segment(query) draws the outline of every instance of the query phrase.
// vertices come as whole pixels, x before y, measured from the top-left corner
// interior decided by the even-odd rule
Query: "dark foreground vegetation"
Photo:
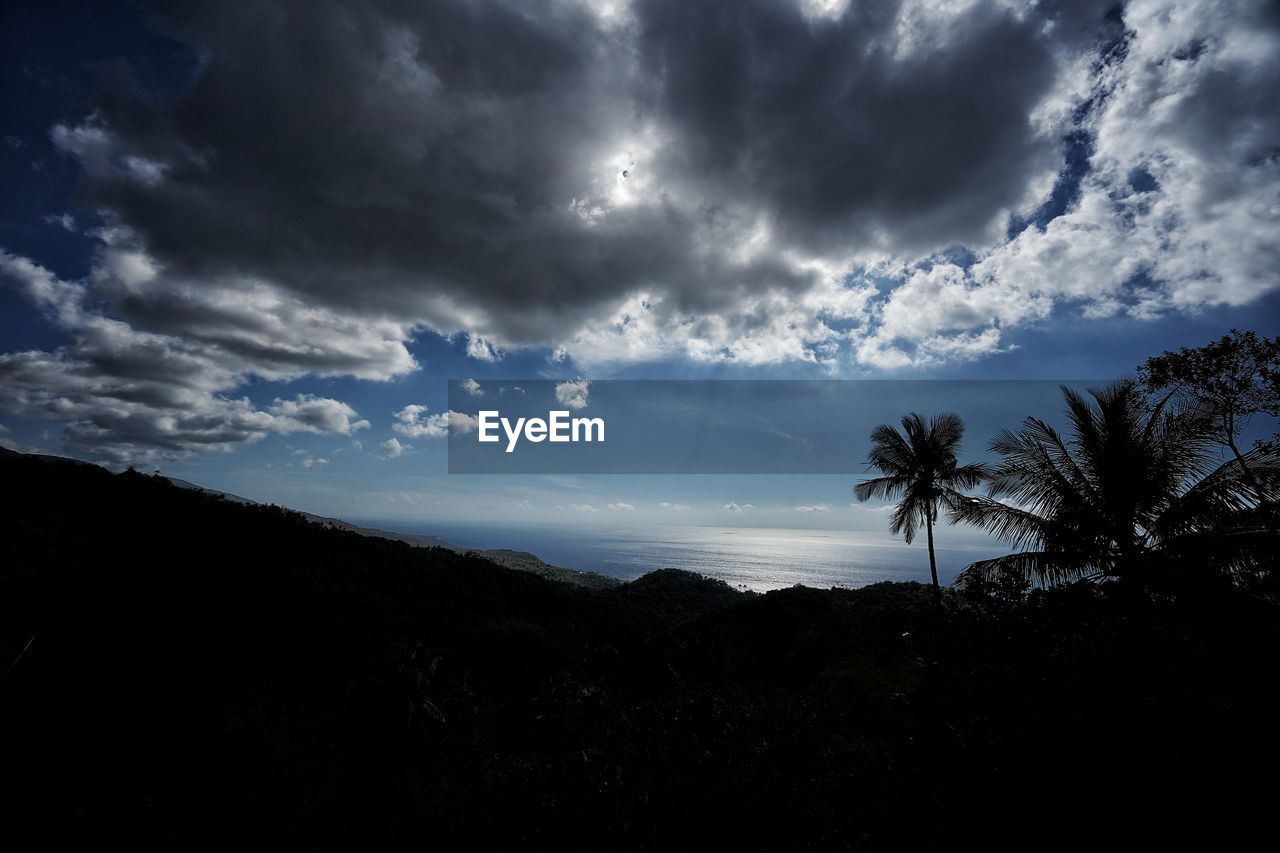
[[[1273,601],[1223,583],[1154,591],[1121,581],[1028,592],[1021,583],[975,580],[964,593],[946,589],[941,608],[923,584],[882,584],[855,591],[795,588],[752,597],[684,572],[662,571],[612,590],[594,591],[548,581],[473,557],[330,529],[278,508],[241,505],[139,474],[3,454],[0,476],[9,503],[0,544],[0,727],[6,839],[166,842],[181,850],[282,842],[302,848],[456,848],[497,841],[519,849],[803,849],[952,847],[963,843],[1030,848],[1209,838],[1223,845],[1272,824],[1280,741],[1275,688],[1280,619]]]

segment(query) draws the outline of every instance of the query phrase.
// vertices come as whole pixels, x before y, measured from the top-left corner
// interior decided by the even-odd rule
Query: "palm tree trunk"
[[[927,513],[926,518],[927,541],[931,573],[935,599],[940,602],[941,600],[941,594],[938,578],[934,546],[932,513]]]

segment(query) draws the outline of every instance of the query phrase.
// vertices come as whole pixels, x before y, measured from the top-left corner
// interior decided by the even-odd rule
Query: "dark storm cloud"
[[[1029,175],[1050,165],[1058,155],[1057,142],[1030,134],[1028,117],[1054,80],[1055,60],[1050,42],[1037,36],[1045,21],[1031,14],[1018,20],[1008,9],[980,5],[944,33],[921,33],[922,45],[905,44],[898,30],[900,9],[893,3],[852,4],[839,20],[814,24],[795,5],[772,2],[690,3],[677,0],[640,3],[640,52],[646,76],[655,82],[654,105],[678,127],[686,177],[714,175],[716,193],[775,211],[787,240],[822,251],[883,243],[886,249],[924,252],[981,238],[994,215],[1018,202]]]
[[[174,105],[117,97],[104,104],[96,120],[111,140],[110,162],[90,171],[82,198],[117,212],[167,270],[199,279],[245,271],[341,310],[408,317],[450,332],[461,327],[512,343],[554,343],[607,303],[639,287],[660,289],[691,310],[716,311],[754,291],[808,288],[814,276],[769,254],[743,262],[727,257],[760,215],[768,217],[778,248],[845,257],[862,247],[923,252],[979,237],[999,213],[1018,202],[1030,174],[1054,165],[1058,142],[1029,133],[1028,114],[1054,81],[1054,58],[1040,18],[982,5],[940,33],[923,28],[918,45],[904,42],[896,3],[857,4],[837,20],[808,19],[794,2],[638,2],[625,22],[612,27],[582,4],[521,2],[160,4],[155,21],[196,50],[200,63],[194,88]],[[605,199],[618,180],[644,185],[637,199],[589,222],[580,213]],[[167,319],[135,303],[133,318],[160,325]],[[644,159],[621,177],[628,155]]]
[[[451,310],[471,306],[524,313],[516,338],[527,323],[547,331],[565,320],[562,313],[587,310],[596,294],[641,278],[669,277],[687,251],[683,224],[660,209],[644,209],[586,241],[567,205],[590,184],[590,167],[633,108],[625,73],[612,63],[610,40],[584,9],[558,5],[532,9],[530,4],[311,4],[177,5],[160,17],[172,32],[196,44],[203,60],[197,84],[176,106],[157,112],[126,102],[102,116],[121,149],[169,166],[161,187],[118,172],[89,177],[85,199],[120,212],[162,263],[177,273],[201,277],[221,275],[229,268],[249,271],[314,298],[356,311],[408,313],[447,327],[458,323]]]

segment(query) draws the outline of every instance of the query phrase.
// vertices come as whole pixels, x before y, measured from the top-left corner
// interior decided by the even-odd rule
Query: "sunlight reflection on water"
[[[852,531],[800,529],[702,527],[662,527],[602,530],[583,528],[550,530],[535,528],[492,529],[444,525],[424,530],[466,548],[508,548],[531,552],[550,563],[631,580],[656,569],[674,567],[721,579],[732,585],[760,592],[799,584],[819,588],[841,587],[856,588],[882,581],[929,581],[928,557],[922,533],[913,545],[887,541],[884,535]],[[948,584],[960,570],[973,561],[1001,553],[999,546],[966,544],[938,547],[940,581]]]

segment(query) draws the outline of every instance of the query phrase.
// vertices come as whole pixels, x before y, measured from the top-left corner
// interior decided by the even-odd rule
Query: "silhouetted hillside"
[[[528,552],[505,549],[466,549],[451,545],[445,545],[462,553],[473,554],[510,569],[526,572],[551,580],[597,590],[610,589],[620,586],[621,580],[594,572],[576,570],[553,565]]]
[[[331,529],[277,508],[238,504],[150,477],[4,454],[0,482],[9,498],[0,550],[0,629],[5,657],[0,706],[6,836],[219,848],[253,840],[307,847],[472,847],[483,842],[567,850],[666,849],[693,844],[744,849],[913,848],[977,841],[993,847],[1231,837],[1269,824],[1277,743],[1273,673],[1279,631],[1273,603],[1212,588],[1159,597],[1118,584],[1029,594],[949,594],[941,611],[921,584],[882,584],[854,591],[795,588],[753,596],[684,572],[665,570],[606,592],[553,583],[479,558]]]
[[[506,549],[472,549],[460,547],[438,537],[419,534],[409,534],[361,526],[339,519],[321,516],[305,512],[296,513],[314,523],[371,537],[403,542],[416,547],[433,547],[444,548],[465,554],[473,554],[510,569],[527,572],[545,578],[592,589],[608,589],[620,585],[621,580],[597,573],[566,568],[547,563],[531,553]],[[253,504],[257,502],[236,495],[209,489],[177,478],[165,477],[168,482],[179,487],[198,491],[238,503]],[[59,457],[40,457],[51,460]]]

